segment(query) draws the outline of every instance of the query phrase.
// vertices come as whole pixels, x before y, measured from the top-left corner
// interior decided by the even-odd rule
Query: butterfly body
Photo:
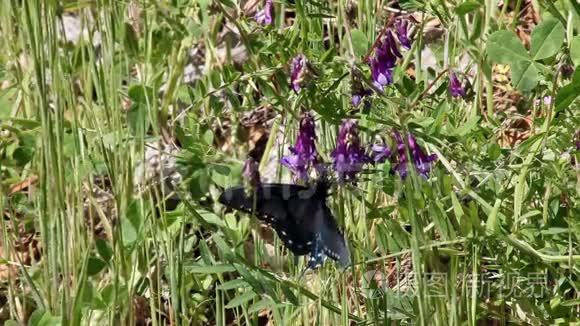
[[[344,266],[349,264],[350,258],[345,241],[329,209],[326,205],[326,200],[328,188],[325,183],[321,182],[310,187],[286,184],[263,184],[248,192],[240,186],[227,189],[218,200],[227,207],[253,214],[260,220],[273,228],[286,247],[297,256],[311,254],[308,266],[312,268],[322,264],[327,255]]]

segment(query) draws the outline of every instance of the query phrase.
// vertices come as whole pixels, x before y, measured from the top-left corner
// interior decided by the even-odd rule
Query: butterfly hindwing
[[[320,229],[320,237],[324,253],[334,260],[338,261],[340,265],[344,267],[350,264],[350,254],[343,235],[329,209],[325,204],[317,212],[318,218],[322,220],[322,223]]]

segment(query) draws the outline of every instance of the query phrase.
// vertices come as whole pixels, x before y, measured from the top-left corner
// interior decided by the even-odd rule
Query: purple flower
[[[372,95],[372,91],[364,86],[361,80],[360,73],[354,69],[351,73],[351,92],[352,96],[351,98],[351,102],[354,107],[358,107],[362,101],[364,97]]]
[[[378,89],[383,90],[385,85],[386,86],[393,82],[392,72],[396,64],[397,58],[401,56],[394,37],[391,31],[389,30],[385,33],[385,37],[381,40],[376,49],[374,57],[370,61],[371,72],[374,84]]]
[[[452,97],[465,97],[466,95],[465,90],[463,87],[461,82],[453,71],[451,71],[449,77],[449,91]]]
[[[258,162],[251,157],[249,157],[244,163],[242,174],[251,186],[256,186],[260,184],[260,177],[259,166]]]
[[[357,107],[360,103],[362,101],[363,95],[359,94],[352,94],[352,96],[351,101],[353,106]]]
[[[393,164],[393,168],[394,172],[399,174],[400,178],[403,179],[407,177],[408,171],[408,161],[405,143],[400,133],[396,129],[393,133],[393,137],[395,141],[397,148],[397,155],[392,157]]]
[[[313,117],[308,113],[304,113],[301,119],[299,133],[294,147],[290,147],[289,149],[292,155],[286,156],[281,159],[281,163],[292,171],[297,179],[304,180],[308,180],[308,171],[311,166],[315,166],[318,161],[318,155],[315,143],[316,138],[315,129],[315,123]]]
[[[400,43],[404,48],[409,49],[411,48],[411,42],[408,36],[408,21],[406,20],[398,20],[395,24],[396,31],[397,37],[398,38]]]
[[[372,94],[372,91],[368,89],[362,87],[358,90],[353,90],[352,93],[352,97],[351,99],[352,105],[357,108],[362,101],[365,96],[368,96]]]
[[[550,96],[544,96],[543,99],[543,105],[546,106],[550,106],[552,102],[552,97]],[[534,103],[536,106],[540,106],[541,104],[541,100],[539,99],[535,99]]]
[[[256,13],[254,18],[256,22],[262,25],[271,25],[273,22],[272,14],[273,6],[272,0],[265,0],[264,8]]]
[[[390,148],[387,144],[382,145],[378,144],[375,144],[371,147],[372,159],[375,163],[381,163],[385,162],[388,158],[390,158],[392,153]]]
[[[360,144],[360,139],[358,134],[358,130],[356,122],[352,120],[345,120],[340,127],[335,150],[330,154],[333,159],[333,169],[337,172],[339,181],[356,181],[356,175],[361,171],[364,164],[371,161]]]
[[[403,180],[408,174],[408,163],[411,161],[418,174],[426,178],[431,170],[432,164],[438,157],[434,154],[427,156],[422,148],[418,145],[414,136],[410,134],[407,135],[407,140],[406,144],[401,135],[398,131],[393,131],[393,135],[397,148],[397,154],[392,156],[391,159],[394,163],[393,168],[394,172],[399,174],[399,175]],[[410,160],[407,154],[407,147],[410,155]]]
[[[413,163],[418,173],[425,178],[427,178],[429,171],[430,173],[432,163],[437,159],[437,155],[434,154],[427,156],[417,143],[415,137],[409,133],[408,137],[408,141],[409,149]]]
[[[308,72],[308,61],[304,55],[300,54],[295,57],[292,61],[291,74],[291,86],[293,90],[297,93],[301,90],[307,74]]]

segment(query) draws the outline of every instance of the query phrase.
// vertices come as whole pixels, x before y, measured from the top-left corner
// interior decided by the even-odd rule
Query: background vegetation
[[[253,17],[265,4],[253,0],[89,1],[4,1],[0,2],[0,209],[2,213],[0,253],[0,319],[5,325],[148,324],[387,324],[567,324],[580,322],[580,213],[578,195],[580,188],[580,116],[577,97],[580,90],[580,6],[576,1],[476,0],[446,2],[345,0],[329,1],[275,0],[273,25],[260,25]],[[391,162],[366,166],[356,182],[336,186],[328,202],[348,239],[354,265],[342,271],[330,262],[300,278],[306,260],[291,256],[272,233],[250,216],[226,211],[214,201],[225,187],[242,183],[242,165],[250,151],[259,149],[263,181],[293,181],[278,161],[295,139],[301,110],[310,110],[316,117],[319,153],[330,163],[340,122],[347,117],[358,121],[363,145],[384,141],[392,147],[391,130],[413,133],[426,151],[439,157],[427,179],[413,173],[403,180],[391,172]],[[356,107],[351,104],[352,83],[373,84],[366,58],[381,31],[395,17],[410,21],[413,43],[394,68],[394,83]],[[290,61],[303,53],[314,66],[310,81],[298,94],[290,88]],[[450,71],[455,71],[466,88],[466,97],[452,97],[448,91]]]

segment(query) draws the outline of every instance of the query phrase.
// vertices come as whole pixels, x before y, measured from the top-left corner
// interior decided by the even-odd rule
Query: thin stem
[[[448,69],[449,68],[446,68],[440,72],[436,77],[428,86],[418,97],[410,106],[409,109],[410,109],[416,106],[421,99],[425,96],[438,81],[439,79],[447,73]]]

